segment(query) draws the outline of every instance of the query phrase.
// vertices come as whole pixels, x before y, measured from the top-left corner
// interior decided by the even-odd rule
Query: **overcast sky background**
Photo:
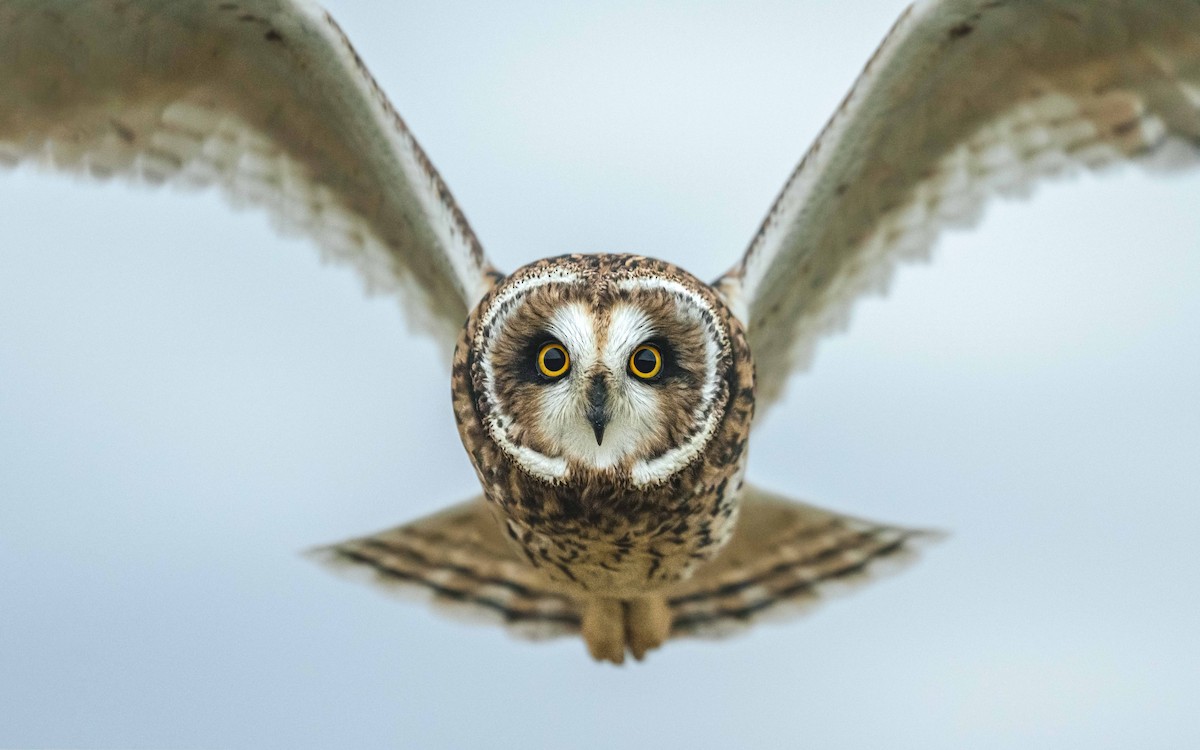
[[[953,535],[908,571],[830,603],[806,619],[762,626],[732,641],[679,641],[624,670],[592,664],[578,639],[529,645],[334,578],[297,555],[300,549],[419,517],[478,489],[452,422],[442,353],[408,331],[393,300],[365,298],[352,271],[322,265],[307,241],[277,239],[259,212],[232,213],[219,196],[87,186],[23,169],[0,182],[0,747],[551,747],[555,746],[1177,748],[1200,744],[1200,615],[1195,535],[1200,525],[1200,210],[1200,176],[1152,180],[1133,172],[1043,187],[1031,203],[994,203],[977,231],[945,236],[934,265],[904,269],[887,297],[859,304],[849,334],[829,339],[752,440],[751,481],[859,515],[949,529]],[[903,2],[465,3],[328,3],[445,178],[498,266],[506,268],[569,250],[656,254],[711,279],[736,259],[777,191],[899,12]]]

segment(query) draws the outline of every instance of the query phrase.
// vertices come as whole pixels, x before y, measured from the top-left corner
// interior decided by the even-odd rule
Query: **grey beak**
[[[601,446],[605,429],[609,419],[607,408],[608,393],[606,381],[603,376],[594,376],[588,388],[588,401],[586,411],[586,417],[592,426],[597,444]]]

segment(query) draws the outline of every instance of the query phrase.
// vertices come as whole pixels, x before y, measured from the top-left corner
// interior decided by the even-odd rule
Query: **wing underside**
[[[758,405],[760,415],[780,396],[790,371],[807,366],[819,337],[846,326],[853,303],[865,294],[885,292],[895,267],[903,261],[925,259],[941,228],[974,223],[988,197],[997,194],[1024,196],[1036,180],[1127,162],[1166,169],[1194,165],[1200,152],[1200,4],[1186,0],[934,0],[915,4],[900,19],[784,187],[742,260],[717,283],[745,319],[758,373]]]
[[[356,266],[371,291],[396,291],[415,321],[451,346],[467,314],[491,282],[490,267],[479,244],[439,175],[329,15],[304,0],[145,0],[137,3],[0,0],[0,165],[26,164],[101,179],[116,177],[145,183],[219,187],[233,202],[265,207],[279,228],[312,236],[327,256]]]

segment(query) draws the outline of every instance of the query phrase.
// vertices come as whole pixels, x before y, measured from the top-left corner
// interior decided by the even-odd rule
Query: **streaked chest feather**
[[[696,566],[714,557],[731,535],[736,521],[745,460],[739,460],[722,471],[704,471],[686,488],[677,488],[673,497],[666,490],[654,493],[607,491],[576,494],[567,489],[522,482],[504,489],[501,495],[484,494],[502,509],[506,534],[531,563],[559,583],[600,594],[626,596],[651,591],[688,577]]]

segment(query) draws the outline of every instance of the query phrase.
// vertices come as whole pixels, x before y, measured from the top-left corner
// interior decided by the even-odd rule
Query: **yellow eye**
[[[560,343],[547,343],[540,348],[537,358],[537,363],[540,373],[549,378],[558,378],[566,374],[570,365],[570,360],[566,350]]]
[[[642,379],[651,379],[658,375],[662,368],[662,356],[658,348],[644,343],[634,351],[629,362],[630,372]]]

